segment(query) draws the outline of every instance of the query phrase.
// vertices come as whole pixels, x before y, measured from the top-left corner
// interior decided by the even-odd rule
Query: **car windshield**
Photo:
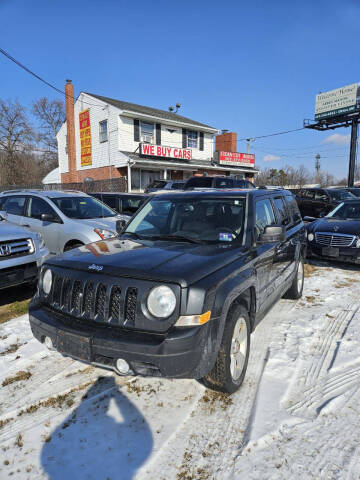
[[[326,216],[330,218],[343,219],[360,220],[360,202],[342,202],[333,210]]]
[[[232,242],[241,238],[244,224],[245,198],[214,198],[206,197],[188,198],[180,197],[168,199],[154,197],[132,219],[123,234],[146,239],[150,238],[193,242],[198,243],[223,243]]]
[[[345,199],[357,198],[351,192],[344,190],[337,190],[331,191],[333,190],[328,190],[331,200],[338,201],[347,200]]]
[[[62,212],[66,216],[73,219],[88,219],[95,218],[112,217],[116,215],[116,212],[95,198],[86,196],[82,197],[72,197],[68,196],[66,197],[53,198],[51,199]]]

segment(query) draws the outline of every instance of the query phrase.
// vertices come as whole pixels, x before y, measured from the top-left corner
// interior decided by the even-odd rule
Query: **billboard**
[[[347,86],[323,93],[318,94],[316,97],[315,114],[315,120],[317,120],[334,117],[353,112],[359,109],[357,102],[358,83]]]
[[[190,160],[192,159],[192,149],[187,149],[170,147],[141,143],[140,146],[140,156],[153,156],[157,157],[170,158]]]
[[[246,167],[250,167],[254,168],[255,164],[255,155],[253,154],[233,152],[222,151],[218,151],[217,154],[218,163],[221,165],[239,166]]]
[[[89,109],[80,112],[79,115],[80,140],[81,148],[81,166],[87,166],[92,165],[91,139],[90,116]]]

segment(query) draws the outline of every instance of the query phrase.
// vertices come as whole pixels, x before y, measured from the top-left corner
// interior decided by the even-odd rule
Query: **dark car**
[[[342,189],[328,188],[302,188],[296,195],[296,199],[302,216],[309,216],[317,218],[324,216],[335,208],[340,203],[345,200],[350,199],[355,197],[352,193]]]
[[[354,196],[359,197],[360,197],[360,187],[344,187],[341,189],[343,189],[353,194]]]
[[[100,200],[107,205],[123,215],[126,215],[130,217],[134,215],[144,202],[147,200],[148,196],[143,194],[121,193],[114,192],[110,193],[106,192],[100,192],[98,193],[92,193],[91,195]]]
[[[226,176],[195,176],[188,179],[185,185],[184,190],[193,190],[199,188],[217,188],[222,189],[231,188],[242,188],[240,189],[256,188],[254,184],[248,180],[238,179],[234,177]]]
[[[34,336],[49,347],[85,362],[113,370],[121,375],[143,375],[203,379],[208,387],[227,392],[234,392],[243,381],[249,356],[250,336],[258,323],[282,296],[297,299],[302,296],[304,275],[303,260],[306,254],[306,231],[294,198],[289,192],[252,189],[244,191],[210,191],[166,193],[152,197],[135,215],[117,238],[87,245],[47,261],[42,269],[39,289],[30,306],[30,323]]]
[[[331,212],[325,217],[314,221],[307,225],[308,253],[309,256],[319,257],[358,264],[360,263],[360,199],[355,199],[342,202]]]
[[[155,192],[159,190],[183,190],[185,183],[185,181],[181,180],[155,180],[149,184],[145,189],[144,192],[147,193]]]

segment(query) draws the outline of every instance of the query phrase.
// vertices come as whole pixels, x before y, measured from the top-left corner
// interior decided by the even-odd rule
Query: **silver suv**
[[[120,219],[128,220],[100,201],[82,192],[74,191],[11,190],[0,193],[0,214],[11,222],[41,234],[51,254],[58,254],[76,247],[103,239],[112,237],[116,235],[116,221]]]
[[[30,232],[26,229],[16,226],[5,220],[0,215],[0,289],[37,280],[39,268],[49,253],[40,234]]]

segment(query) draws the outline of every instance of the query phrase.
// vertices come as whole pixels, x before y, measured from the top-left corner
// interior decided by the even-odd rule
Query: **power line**
[[[245,141],[249,139],[257,139],[270,137],[280,135],[294,132],[304,130],[305,128],[306,127],[301,127],[301,128],[290,130],[279,132],[274,133],[266,135],[258,136],[249,136],[245,138],[239,139],[237,140],[238,142],[243,141]]]

